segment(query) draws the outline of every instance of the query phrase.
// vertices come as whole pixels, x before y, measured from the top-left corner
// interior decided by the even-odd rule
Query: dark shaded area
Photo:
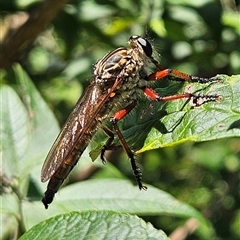
[[[239,130],[240,126],[240,120],[237,120],[231,124],[228,129],[229,130],[236,128],[238,128]]]

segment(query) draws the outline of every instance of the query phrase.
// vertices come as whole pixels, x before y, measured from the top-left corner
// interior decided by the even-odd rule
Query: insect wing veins
[[[41,181],[44,182],[51,178],[56,171],[72,152],[74,150],[86,131],[88,131],[92,123],[96,118],[98,114],[101,110],[103,106],[113,91],[114,92],[117,88],[121,81],[121,79],[117,77],[113,85],[109,90],[102,94],[100,89],[96,85],[95,86],[93,80],[78,101],[69,116],[62,130],[59,134],[47,156],[43,165],[41,173]],[[89,107],[84,107],[86,105]]]

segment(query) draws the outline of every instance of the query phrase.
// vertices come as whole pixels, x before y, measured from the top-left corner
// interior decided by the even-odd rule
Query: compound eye
[[[151,58],[152,56],[152,47],[150,43],[145,39],[139,36],[135,35],[134,35],[132,36],[131,36],[129,40],[132,47],[136,47],[136,45],[134,44],[138,43],[141,47],[146,55]]]
[[[138,42],[141,46],[143,50],[148,57],[151,57],[152,55],[152,47],[151,45],[146,39],[139,37],[137,41],[138,41]]]

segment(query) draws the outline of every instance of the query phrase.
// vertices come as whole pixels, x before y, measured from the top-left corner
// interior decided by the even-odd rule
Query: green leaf
[[[240,88],[240,75],[230,77],[222,75],[219,75],[220,82],[212,84],[206,86],[202,84],[190,84],[184,88],[188,90],[191,89],[191,92],[197,92],[197,94],[210,95],[216,95],[221,96],[220,102],[211,102],[203,104],[202,106],[193,108],[188,104],[186,100],[178,100],[165,103],[152,103],[138,106],[134,112],[130,114],[129,118],[124,122],[123,127],[125,129],[124,135],[132,145],[138,146],[144,142],[144,146],[136,152],[138,153],[162,147],[173,146],[188,141],[200,142],[230,137],[240,137],[240,131],[239,123],[240,115],[240,100],[239,96]],[[177,92],[184,92],[184,90],[177,90],[177,84],[173,84],[166,88],[156,89],[162,97],[173,94]]]
[[[13,68],[20,92],[22,98],[25,99],[24,103],[29,115],[29,119],[31,120],[32,134],[31,144],[28,150],[28,154],[27,159],[28,157],[29,164],[36,164],[32,159],[33,157],[38,159],[41,164],[43,162],[42,157],[44,157],[51,146],[50,145],[54,140],[59,132],[59,128],[58,123],[52,112],[44,101],[34,85],[29,77],[23,69],[19,65],[15,65]]]
[[[15,65],[4,77],[7,81],[16,83],[13,88],[3,84],[0,87],[0,97],[1,101],[0,116],[1,153],[2,163],[1,170],[2,174],[1,179],[3,193],[2,198],[3,207],[1,212],[5,215],[1,215],[5,219],[9,233],[13,233],[12,229],[14,225],[17,232],[17,226],[21,226],[23,232],[24,230],[21,218],[21,200],[27,196],[29,189],[30,176],[36,185],[37,183],[40,189],[44,187],[40,182],[40,172],[41,166],[53,140],[56,137],[59,130],[58,125],[51,112],[32,83],[28,76],[19,65]]]
[[[20,99],[13,89],[7,86],[3,85],[0,88],[0,98],[2,102],[0,112],[0,120],[1,124],[0,128],[1,140],[1,148],[0,146],[3,162],[3,172],[5,176],[9,179],[20,175],[21,164],[23,163],[25,155],[29,147],[30,131],[29,121],[26,110],[23,105]]]
[[[126,212],[134,214],[147,216],[160,215],[167,215],[184,218],[194,218],[198,219],[202,226],[206,228],[210,231],[210,228],[208,223],[198,211],[186,204],[180,202],[169,194],[149,185],[147,191],[139,191],[139,189],[128,181],[125,180],[109,179],[103,180],[90,180],[80,183],[73,184],[62,188],[56,196],[53,203],[50,206],[48,210],[43,210],[43,206],[41,202],[31,202],[33,203],[24,202],[23,211],[26,212],[24,221],[28,229],[39,222],[49,217],[56,215],[56,213],[65,213],[71,211],[82,211],[95,209],[104,210],[108,210],[110,209],[115,211]],[[27,209],[33,209],[30,213]]]
[[[26,195],[27,187],[26,180],[30,177],[29,173],[35,169],[39,170],[32,175],[35,183],[39,183],[40,173],[41,166],[47,153],[51,146],[59,131],[58,123],[50,110],[36,89],[30,78],[20,66],[21,65],[13,65],[13,70],[6,75],[6,78],[17,83],[18,96],[12,88],[5,86],[2,87],[2,98],[4,102],[1,112],[3,127],[1,130],[1,134],[3,134],[3,142],[5,147],[3,147],[3,170],[5,174],[9,168],[13,168],[12,175],[18,178],[21,185],[20,188],[24,188],[26,189],[22,192],[24,197]]]
[[[95,211],[91,211],[79,212],[74,212],[68,213],[54,217],[50,219],[35,226],[21,237],[20,240],[30,239],[32,240],[37,239],[59,239],[63,240],[72,239],[86,240],[111,239],[125,240],[127,239],[131,240],[136,239],[145,239],[168,240],[167,236],[160,230],[155,229],[150,223],[146,223],[141,219],[136,216],[132,216],[128,214],[125,214],[112,211]]]

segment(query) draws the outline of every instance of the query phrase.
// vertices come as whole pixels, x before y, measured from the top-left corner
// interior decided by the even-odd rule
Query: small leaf
[[[101,153],[102,148],[102,144],[101,146],[99,146],[90,151],[89,154],[90,157],[93,162],[98,158]]]
[[[74,212],[68,213],[54,217],[50,219],[35,226],[23,235],[19,240],[32,239],[30,240],[39,239],[52,239],[50,240],[59,239],[63,240],[72,239],[84,240],[91,239],[116,239],[121,240],[132,239],[139,239],[146,240],[144,239],[168,240],[167,236],[160,230],[155,229],[150,223],[146,223],[141,219],[136,216],[134,216],[127,214],[110,211],[95,211],[91,211],[79,212]]]

